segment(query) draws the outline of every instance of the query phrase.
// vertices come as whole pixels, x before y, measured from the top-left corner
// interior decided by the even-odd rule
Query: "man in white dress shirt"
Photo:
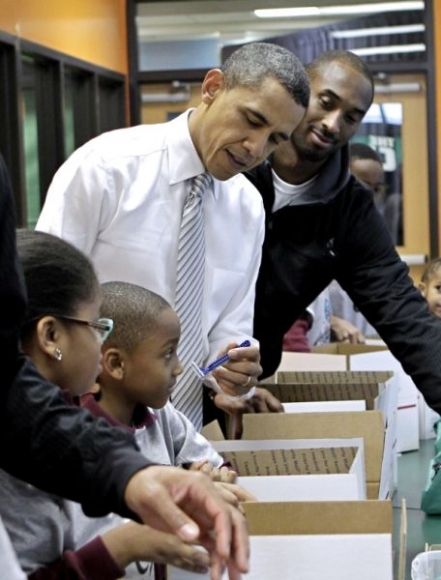
[[[146,287],[161,295],[173,305],[175,301],[177,246],[182,210],[193,177],[207,170],[213,178],[210,189],[204,194],[203,203],[206,257],[202,317],[205,362],[228,350],[231,360],[213,373],[221,389],[230,395],[252,388],[261,372],[259,348],[252,336],[255,283],[260,262],[264,230],[264,214],[261,198],[255,189],[241,173],[261,163],[282,142],[287,140],[304,115],[309,97],[308,78],[299,60],[286,49],[267,43],[253,43],[240,48],[229,57],[222,68],[209,70],[202,84],[201,103],[168,123],[127,128],[103,134],[78,149],[57,172],[49,189],[37,228],[59,236],[71,242],[92,258],[101,281],[120,280]],[[256,409],[280,411],[280,403],[262,389],[256,397]],[[232,413],[235,406],[232,398],[216,397],[216,404]],[[249,347],[231,350],[247,337],[253,344]]]

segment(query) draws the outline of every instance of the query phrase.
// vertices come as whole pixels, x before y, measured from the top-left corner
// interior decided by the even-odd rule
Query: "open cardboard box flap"
[[[275,503],[271,502],[245,503],[244,507],[247,518],[250,537],[250,570],[246,577],[252,580],[267,580],[274,577],[286,580],[317,580],[322,577],[331,580],[393,580],[392,533],[392,507],[389,501],[369,501],[348,502],[289,502]],[[172,569],[169,580],[198,580],[200,576]],[[228,579],[228,572],[221,579]]]
[[[373,383],[295,383],[283,382],[264,386],[269,391],[279,400],[283,403],[314,402],[323,401],[349,401],[362,400],[366,401],[366,410],[373,410],[375,407],[375,401],[379,394],[379,383]]]
[[[366,500],[366,485],[364,451],[364,442],[362,438],[340,439],[329,439],[304,439],[228,440],[212,442],[214,447],[232,466],[238,472],[238,483],[262,501],[339,500]]]
[[[392,508],[391,502],[387,500],[367,500],[369,501],[309,502],[247,502],[243,504],[247,518],[249,535],[285,535],[290,534],[301,535],[352,534],[391,534],[393,529]]]
[[[372,499],[378,498],[379,489],[382,471],[385,431],[383,419],[383,414],[379,411],[349,412],[343,412],[292,414],[288,413],[246,414],[243,418],[243,439],[301,439],[352,438],[362,437],[364,441],[366,480],[368,488],[368,496]]]

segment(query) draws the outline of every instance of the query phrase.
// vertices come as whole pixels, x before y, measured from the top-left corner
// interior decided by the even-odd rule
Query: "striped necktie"
[[[178,351],[180,360],[184,368],[184,372],[179,378],[172,400],[175,407],[185,415],[195,426],[198,431],[202,428],[202,387],[200,379],[195,376],[190,367],[190,362],[195,361],[198,365],[203,363],[202,308],[205,262],[205,246],[202,195],[211,182],[211,176],[204,172],[193,179],[191,189],[186,199],[183,211],[179,236],[178,247],[176,290],[175,295],[175,308],[181,322],[181,338]]]

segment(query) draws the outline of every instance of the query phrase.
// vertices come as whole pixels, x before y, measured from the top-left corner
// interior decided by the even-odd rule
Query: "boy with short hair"
[[[132,432],[140,449],[158,464],[181,466],[185,468],[203,471],[222,486],[221,492],[235,504],[240,500],[252,500],[256,499],[239,486],[233,484],[237,475],[225,464],[223,459],[185,416],[172,406],[169,400],[177,379],[183,370],[176,352],[180,337],[180,325],[178,317],[167,301],[157,294],[139,286],[123,282],[109,282],[102,284],[103,300],[100,315],[112,312],[114,316],[113,336],[107,338],[102,347],[101,371],[96,384],[91,392],[81,397],[81,405],[91,411],[93,415],[104,418],[113,425],[121,427]],[[94,537],[113,527],[118,516],[98,520],[85,517],[77,504],[72,504],[71,516],[73,523],[74,542],[77,548],[89,542]],[[163,566],[137,562],[126,567],[126,578],[148,578],[163,579]],[[150,576],[142,576],[149,571]]]

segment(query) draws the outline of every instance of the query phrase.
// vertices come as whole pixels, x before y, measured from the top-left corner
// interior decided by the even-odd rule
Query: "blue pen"
[[[190,363],[192,368],[200,378],[204,378],[206,376],[216,368],[220,366],[230,359],[227,353],[210,363],[207,367],[200,367],[194,362]],[[251,345],[250,340],[246,340],[234,348],[247,347]]]

